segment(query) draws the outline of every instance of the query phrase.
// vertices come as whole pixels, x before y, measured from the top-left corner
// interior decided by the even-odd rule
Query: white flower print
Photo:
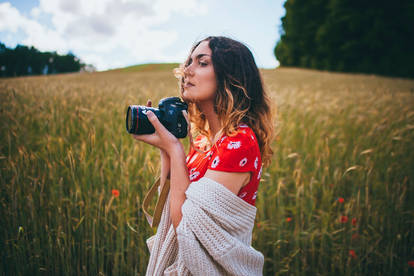
[[[190,157],[191,156],[187,156],[186,160],[186,164],[187,163]]]
[[[257,156],[254,162],[254,166],[256,170],[258,166],[258,158]]]
[[[210,152],[209,152],[205,153],[205,154],[203,158],[204,159],[208,158],[210,154]]]
[[[257,190],[252,197],[253,200],[256,199],[257,195]]]
[[[227,138],[227,136],[225,136],[221,139],[220,143],[222,143],[225,138]]]
[[[248,126],[245,124],[240,125],[239,127],[243,128],[247,128]]]
[[[189,173],[191,175],[195,170],[195,168],[192,168]]]
[[[201,173],[197,171],[193,173],[192,173],[189,178],[190,178],[190,182],[191,181],[197,178],[200,174]]]
[[[251,135],[251,139],[254,141],[255,140],[253,135]]]
[[[260,171],[259,171],[257,179],[260,179],[262,171],[262,165],[260,168]]]
[[[211,165],[212,168],[216,168],[219,163],[220,159],[219,161],[219,156],[216,156],[213,161]]]
[[[198,153],[195,153],[194,156],[193,156],[188,164],[190,164],[195,160],[198,155]]]
[[[241,141],[230,141],[228,145],[227,146],[228,149],[237,149],[241,147]]]
[[[248,160],[246,157],[242,159],[239,164],[241,168],[242,167],[245,166]]]
[[[244,192],[240,194],[239,197],[242,198],[246,196],[247,192]]]

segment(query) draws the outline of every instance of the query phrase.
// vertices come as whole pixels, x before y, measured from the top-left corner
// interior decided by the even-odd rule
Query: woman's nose
[[[192,71],[191,65],[187,66],[184,68],[184,74],[185,76],[190,75],[194,74],[193,73],[193,69]]]

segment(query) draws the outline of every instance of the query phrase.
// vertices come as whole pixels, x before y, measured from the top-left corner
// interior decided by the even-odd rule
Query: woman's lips
[[[184,88],[188,88],[194,86],[194,84],[190,83],[185,83]]]

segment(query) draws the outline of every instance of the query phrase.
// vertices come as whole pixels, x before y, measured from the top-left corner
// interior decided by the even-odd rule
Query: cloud
[[[205,14],[207,10],[206,6],[198,0],[178,0],[174,1],[162,0],[94,0],[83,1],[79,0],[40,0],[39,5],[33,8],[28,16],[23,15],[8,2],[0,3],[0,31],[12,33],[23,32],[26,36],[22,43],[26,45],[32,45],[43,51],[57,51],[62,54],[71,51],[87,63],[92,63],[100,70],[143,62],[168,60],[169,56],[163,53],[167,47],[171,46],[179,37],[177,32],[173,30],[157,29],[158,25],[168,22],[173,14],[179,14],[183,16],[195,16],[199,14]]]
[[[6,3],[0,3],[0,18],[2,18],[2,20],[0,20],[0,31],[9,31],[15,33],[20,29],[18,28],[24,28],[30,26],[31,23],[35,23],[21,15],[19,11],[8,2],[4,2]]]

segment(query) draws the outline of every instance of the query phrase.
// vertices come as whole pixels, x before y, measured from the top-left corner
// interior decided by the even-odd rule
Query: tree
[[[414,77],[414,25],[414,1],[402,0],[391,3],[384,0],[371,1],[367,0],[315,0],[311,1],[299,0],[287,0],[284,5],[286,13],[282,20],[282,28],[281,37],[274,49],[275,56],[282,66],[294,66],[335,71],[373,73],[395,76]]]
[[[76,56],[71,53],[64,55],[59,55],[55,52],[41,52],[32,46],[30,48],[23,45],[17,45],[14,49],[10,49],[0,42],[0,76],[3,77],[18,76],[61,73],[72,72],[79,72],[85,66]]]

